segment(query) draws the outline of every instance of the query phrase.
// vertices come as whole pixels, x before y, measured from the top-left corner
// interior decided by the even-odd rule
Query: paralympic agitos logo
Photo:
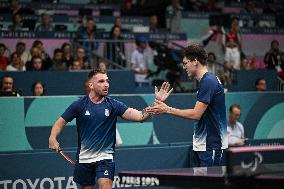
[[[248,163],[246,163],[243,161],[241,161],[241,168],[248,169],[252,172],[255,172],[260,164],[263,162],[263,158],[262,154],[261,154],[258,152],[254,152],[254,157],[252,161]]]

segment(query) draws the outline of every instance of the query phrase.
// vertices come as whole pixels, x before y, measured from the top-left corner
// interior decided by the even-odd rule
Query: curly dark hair
[[[203,46],[199,44],[193,44],[191,45],[190,45],[184,49],[183,53],[183,57],[185,57],[190,60],[193,61],[196,59],[198,61],[203,65],[207,64],[206,63],[207,58],[207,54]]]

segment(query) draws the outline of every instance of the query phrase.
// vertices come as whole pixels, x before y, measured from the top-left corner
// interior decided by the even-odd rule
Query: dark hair
[[[238,104],[234,104],[230,106],[229,111],[231,114],[234,108],[241,109],[240,105]]]
[[[88,80],[89,80],[94,76],[100,73],[101,74],[106,74],[107,73],[106,70],[97,69],[93,69],[95,70],[90,71],[88,75]]]
[[[271,43],[271,48],[273,44],[276,43],[278,44],[276,45],[279,45],[279,41],[277,40],[272,40]]]
[[[58,48],[54,50],[54,55],[58,53],[62,53],[64,52],[60,49]]]
[[[20,16],[22,19],[22,15],[20,13],[16,13],[14,14],[13,14],[12,18],[12,22],[15,23],[15,20],[16,16]]]
[[[47,94],[46,93],[46,92],[44,83],[41,81],[37,81],[33,83],[32,86],[31,90],[34,96],[34,91],[35,87],[37,84],[41,84],[43,88],[43,92],[42,96]]]
[[[231,23],[235,20],[239,21],[239,18],[237,16],[233,16],[231,19]]]
[[[42,44],[43,46],[43,42],[39,40],[35,40],[32,45],[32,47],[36,47],[37,45]]]
[[[0,42],[0,47],[4,48],[6,51],[6,47],[5,44],[1,43]]]
[[[41,57],[39,56],[33,56],[31,60],[31,62],[32,64],[34,60],[37,59],[41,59],[41,61],[43,61]]]
[[[13,52],[10,56],[10,62],[11,62],[15,54],[16,56],[17,54],[18,59],[19,58],[18,54],[15,52]]]
[[[92,16],[87,16],[86,19],[87,23],[89,21],[94,21],[95,22]]]
[[[63,50],[66,46],[70,46],[71,49],[72,45],[70,43],[66,42],[62,44],[61,49]]]
[[[261,80],[265,80],[262,76],[261,78],[257,78],[255,82],[255,86],[257,86]]]
[[[13,86],[12,86],[14,90],[14,78],[10,75],[5,75],[1,77],[0,88],[1,91],[2,89],[4,78],[12,78],[13,80]]]
[[[217,59],[215,53],[211,52],[209,52],[207,56],[207,59],[211,54],[216,62],[216,60]]]
[[[115,28],[119,28],[120,32],[121,30],[122,29],[118,26],[114,25],[111,29],[110,34],[110,38],[113,38],[114,33],[113,35]],[[120,37],[120,36],[119,35],[119,37]]]
[[[201,63],[203,65],[207,64],[206,63],[207,58],[207,54],[202,45],[198,44],[192,44],[185,48],[185,50],[183,52],[183,57],[185,57],[191,61],[195,60],[195,59]]]
[[[16,47],[19,47],[20,45],[25,46],[27,45],[23,42],[21,41],[19,41],[18,43],[17,41]]]

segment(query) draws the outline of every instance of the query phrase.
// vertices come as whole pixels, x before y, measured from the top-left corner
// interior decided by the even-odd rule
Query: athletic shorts
[[[206,151],[193,151],[192,162],[192,167],[203,167],[220,166],[225,166],[225,151],[220,149],[215,150],[211,150],[207,149]]]
[[[89,163],[76,163],[74,173],[74,177],[73,179],[74,181],[82,186],[91,186],[95,185],[96,181],[96,179],[103,178],[108,178],[112,180],[114,179],[115,166],[115,162],[113,160],[109,159],[105,160],[102,160],[97,162]]]

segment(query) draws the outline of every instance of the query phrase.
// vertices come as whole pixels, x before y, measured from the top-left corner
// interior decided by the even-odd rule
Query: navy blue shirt
[[[224,149],[228,148],[227,128],[226,123],[226,117],[225,96],[223,88],[220,81],[217,76],[210,72],[206,72],[203,76],[199,83],[199,86],[197,94],[197,101],[204,103],[208,105],[200,120],[195,122],[194,126],[193,147],[193,151],[205,151],[208,149]]]
[[[122,116],[128,108],[125,104],[109,97],[105,97],[104,101],[99,104],[95,104],[90,100],[89,96],[85,96],[72,103],[61,116],[66,122],[69,122],[76,118],[76,122],[78,134],[78,150],[79,162],[93,162],[97,160],[102,157],[102,154],[106,155],[114,153],[115,139],[116,128],[117,116]]]

